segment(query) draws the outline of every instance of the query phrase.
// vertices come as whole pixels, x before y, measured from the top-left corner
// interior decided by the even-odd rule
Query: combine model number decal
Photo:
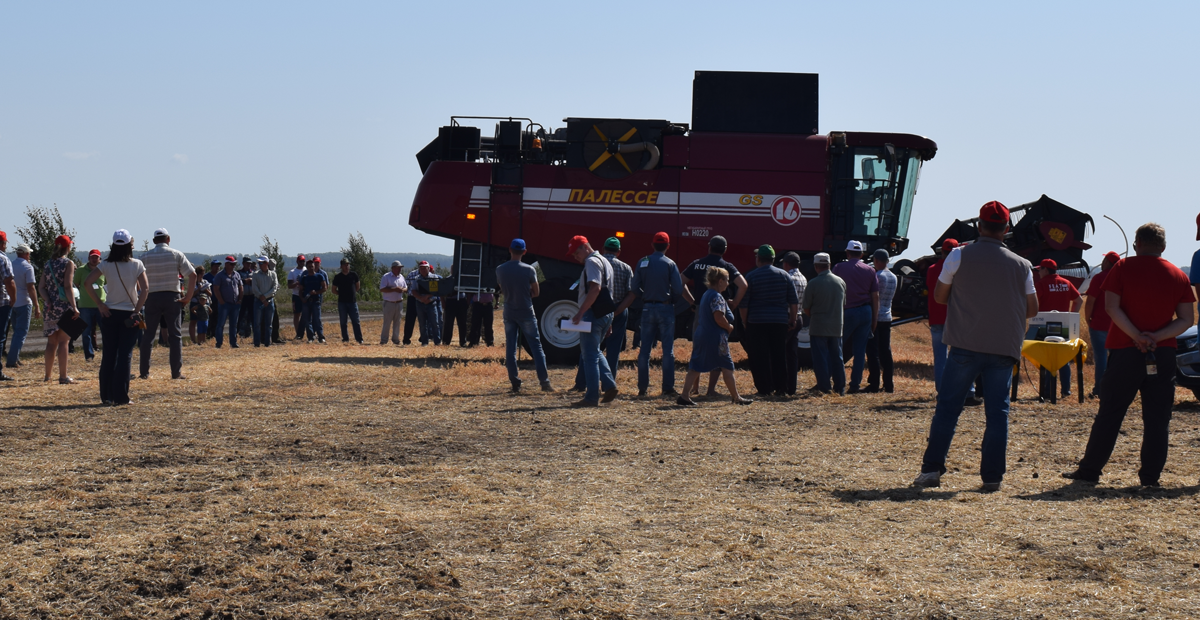
[[[763,204],[763,195],[741,195],[738,202],[742,205],[752,205],[757,206]]]
[[[622,204],[657,204],[658,197],[660,192],[656,191],[640,191],[602,190],[597,194],[596,190],[571,189],[568,202],[577,203]]]

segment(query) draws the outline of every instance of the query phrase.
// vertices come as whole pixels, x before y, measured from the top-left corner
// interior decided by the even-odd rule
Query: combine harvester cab
[[[725,258],[747,272],[754,266],[754,249],[770,243],[781,257],[787,250],[799,253],[809,274],[812,255],[823,250],[839,258],[851,238],[898,255],[908,247],[907,231],[922,164],[936,154],[936,143],[917,135],[852,132],[817,133],[817,75],[700,71],[694,76],[692,125],[649,119],[565,118],[565,127],[552,130],[525,118],[455,117],[417,157],[423,173],[410,213],[409,224],[425,232],[455,240],[456,290],[470,292],[495,290],[494,268],[508,259],[507,246],[511,238],[523,237],[528,245],[527,262],[536,263],[544,280],[535,307],[548,358],[557,363],[574,363],[578,354],[578,334],[561,330],[558,323],[576,312],[574,285],[582,267],[565,256],[569,239],[584,234],[598,251],[609,236],[622,240],[622,260],[632,265],[651,250],[651,237],[662,230],[672,237],[668,255],[682,268],[708,253],[708,239],[719,234],[729,241]],[[681,300],[677,328],[681,337],[690,337],[691,311]],[[481,120],[495,123],[491,137],[466,123]],[[635,304],[629,327],[636,330],[638,308]]]

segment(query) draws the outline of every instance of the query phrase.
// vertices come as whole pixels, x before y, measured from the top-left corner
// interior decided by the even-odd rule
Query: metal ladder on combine
[[[458,280],[457,291],[461,293],[476,293],[485,292],[482,288],[483,256],[483,244],[479,243],[459,241],[459,254],[457,258],[457,274]]]

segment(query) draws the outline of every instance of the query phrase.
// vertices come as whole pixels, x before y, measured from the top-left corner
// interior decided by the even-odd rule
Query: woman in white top
[[[131,403],[128,394],[132,352],[139,341],[145,324],[140,312],[148,299],[149,287],[143,263],[132,257],[133,239],[127,230],[122,229],[115,232],[108,256],[89,276],[85,282],[84,291],[93,298],[101,315],[100,327],[104,345],[99,372],[100,396],[103,404],[122,405]],[[106,279],[106,302],[100,302],[92,286],[102,274]]]

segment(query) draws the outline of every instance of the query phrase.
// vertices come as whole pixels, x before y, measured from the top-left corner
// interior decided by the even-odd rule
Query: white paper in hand
[[[591,323],[588,321],[581,321],[577,324],[572,323],[570,319],[561,319],[561,329],[565,331],[586,332],[591,332]]]

